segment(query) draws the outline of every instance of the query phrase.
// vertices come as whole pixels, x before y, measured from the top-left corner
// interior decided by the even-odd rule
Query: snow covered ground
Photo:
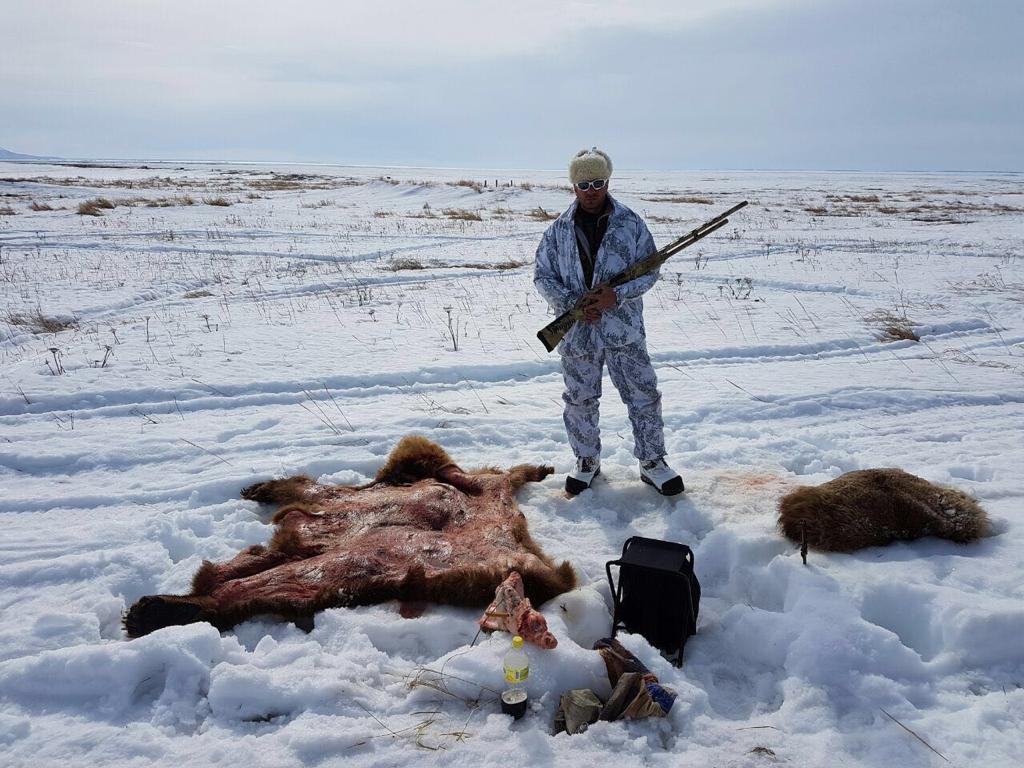
[[[9,766],[397,765],[444,760],[462,766],[525,764],[1016,766],[1024,762],[1024,181],[1021,175],[805,173],[619,173],[611,192],[646,217],[660,245],[744,198],[752,203],[725,229],[670,261],[646,301],[650,348],[663,392],[670,461],[685,474],[687,494],[665,500],[639,482],[625,410],[605,381],[603,479],[575,500],[561,493],[571,459],[562,430],[559,363],[533,336],[551,317],[532,287],[532,256],[547,219],[571,200],[560,172],[164,164],[87,167],[0,162],[0,765]],[[366,482],[401,435],[425,433],[463,465],[553,463],[559,473],[519,494],[534,536],[552,557],[572,559],[583,586],[543,608],[560,646],[549,653],[532,649],[531,712],[515,724],[497,709],[506,634],[474,639],[478,611],[433,606],[420,618],[403,619],[394,604],[320,613],[310,635],[284,622],[250,621],[225,634],[199,623],[125,641],[120,613],[142,594],[185,591],[203,559],[222,560],[270,535],[268,511],[237,497],[243,485],[302,472],[332,483]],[[578,686],[608,692],[602,664],[590,646],[611,624],[604,567],[631,534],[671,539],[692,545],[703,590],[699,628],[677,670],[638,636],[623,640],[680,697],[666,721],[600,723],[580,736],[549,735],[560,692]],[[974,493],[994,519],[995,535],[970,547],[928,539],[846,555],[811,554],[807,567],[775,528],[775,504],[783,492],[858,468],[894,466]],[[915,331],[921,341],[883,339],[885,325]],[[115,206],[79,216],[78,206],[99,197]]]

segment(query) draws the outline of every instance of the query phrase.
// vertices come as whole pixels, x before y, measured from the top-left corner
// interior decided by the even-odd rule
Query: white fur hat
[[[612,162],[608,154],[594,146],[590,149],[579,150],[569,163],[569,180],[574,184],[581,181],[587,181],[599,179],[609,179],[612,173]]]

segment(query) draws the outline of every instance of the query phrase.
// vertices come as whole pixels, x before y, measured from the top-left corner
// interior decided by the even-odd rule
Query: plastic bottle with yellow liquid
[[[506,688],[501,695],[501,706],[502,712],[512,715],[515,719],[519,719],[525,713],[527,705],[527,692],[524,685],[529,675],[529,659],[523,647],[524,642],[521,636],[513,636],[511,649],[504,657],[504,672]]]

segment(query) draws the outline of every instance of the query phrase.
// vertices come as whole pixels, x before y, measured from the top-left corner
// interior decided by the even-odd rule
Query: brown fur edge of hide
[[[443,448],[426,438],[418,435],[403,437],[390,453],[385,464],[376,474],[373,484],[402,485],[412,483],[425,478],[436,477],[441,470],[448,467],[457,467]]]
[[[254,501],[265,504],[283,504],[303,498],[306,488],[316,484],[311,477],[300,475],[288,478],[256,483],[243,489],[240,494],[243,499]]]
[[[443,476],[446,471],[472,476],[478,474],[494,474],[504,471],[496,467],[486,467],[464,472],[441,447],[424,437],[416,435],[403,437],[389,455],[385,464],[370,483],[354,488],[367,488],[377,484],[406,485],[426,478]],[[276,513],[274,521],[305,499],[307,489],[317,484],[313,479],[304,475],[256,483],[241,490],[242,498],[266,504],[293,505],[287,509],[283,508]],[[542,480],[554,471],[553,467],[527,464],[513,466],[508,471],[514,492],[527,482]],[[464,488],[468,493],[473,488]]]
[[[407,485],[425,478],[437,476],[442,469],[458,467],[441,447],[424,437],[413,435],[402,438],[389,455],[384,466],[379,470],[372,482],[355,488],[367,488],[377,484]],[[281,505],[281,509],[276,512],[272,521],[276,523],[286,514],[297,507],[301,508],[308,488],[317,486],[316,481],[304,474],[291,477],[261,482],[245,487],[240,494],[242,498],[260,503]]]
[[[824,551],[849,552],[872,546],[881,546],[895,541],[934,536],[960,543],[969,543],[991,534],[989,517],[973,497],[955,488],[934,483],[896,468],[853,470],[818,486],[800,486],[782,497],[778,504],[778,529],[790,540],[798,544],[805,540],[808,547]]]
[[[399,585],[383,581],[375,587],[372,583],[361,591],[358,597],[339,594],[333,589],[325,589],[312,600],[300,606],[285,600],[259,599],[238,603],[230,609],[204,614],[196,619],[208,621],[220,630],[226,630],[256,615],[273,615],[289,621],[301,622],[326,609],[344,607],[348,608],[381,603],[391,600],[411,600],[463,607],[481,607],[493,599],[495,589],[507,576],[506,570],[498,567],[481,566],[474,568],[448,572],[426,581],[422,569],[412,569]],[[532,602],[539,605],[575,587],[577,582],[575,571],[567,560],[554,567],[550,576],[530,572],[522,573],[525,592]],[[206,598],[197,590],[191,596],[179,598],[201,606]],[[202,583],[204,570],[212,563],[204,563],[194,580],[198,587]]]

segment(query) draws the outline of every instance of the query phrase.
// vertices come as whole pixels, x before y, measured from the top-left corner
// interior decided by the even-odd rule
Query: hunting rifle
[[[623,272],[610,279],[606,284],[610,287],[617,287],[658,269],[667,259],[728,223],[728,217],[747,205],[748,201],[743,201],[665,246],[648,257],[634,264]],[[538,332],[537,336],[549,352],[553,351],[557,345],[579,319],[583,318],[586,296],[572,308],[558,317]]]

